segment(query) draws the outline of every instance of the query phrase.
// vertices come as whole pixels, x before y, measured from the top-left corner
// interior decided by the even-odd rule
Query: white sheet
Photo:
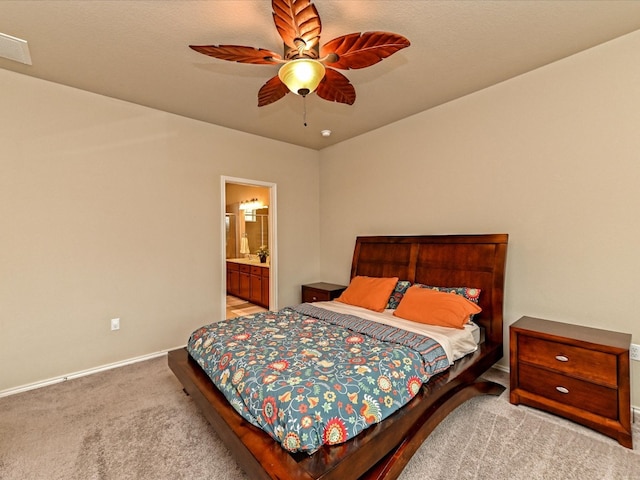
[[[441,344],[451,365],[456,360],[468,354],[476,351],[479,337],[479,327],[473,323],[466,325],[464,329],[460,329],[428,325],[410,321],[394,316],[391,309],[380,313],[359,307],[335,301],[316,302],[312,305],[338,313],[353,315],[358,317],[392,326],[416,333],[429,336]]]

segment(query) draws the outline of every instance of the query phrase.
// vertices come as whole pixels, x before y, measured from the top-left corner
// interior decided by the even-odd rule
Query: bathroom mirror
[[[238,184],[226,184],[226,207],[225,220],[226,242],[226,259],[246,258],[257,261],[256,251],[263,246],[268,249],[269,243],[269,189],[265,188]]]

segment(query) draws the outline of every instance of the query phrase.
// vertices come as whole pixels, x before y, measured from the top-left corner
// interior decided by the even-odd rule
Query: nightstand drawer
[[[541,339],[526,335],[519,335],[518,340],[518,356],[520,361],[549,368],[567,374],[614,387],[617,385],[617,357],[614,355],[548,340]]]
[[[340,296],[341,294],[346,288],[345,286],[321,282],[312,284],[302,285],[301,297],[303,303],[310,303],[322,301],[330,301]]]
[[[321,301],[329,301],[331,300],[329,292],[325,291],[308,288],[303,289],[302,296],[302,302],[307,302],[309,303]]]
[[[519,387],[523,390],[528,391],[558,402],[616,420],[618,419],[617,396],[617,389],[605,387],[529,365],[521,364],[519,368]]]

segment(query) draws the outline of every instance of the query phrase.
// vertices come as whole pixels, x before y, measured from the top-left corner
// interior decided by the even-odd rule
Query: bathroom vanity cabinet
[[[243,299],[269,309],[269,288],[270,272],[269,265],[239,259],[237,260],[227,260],[226,264],[227,278],[227,294]]]

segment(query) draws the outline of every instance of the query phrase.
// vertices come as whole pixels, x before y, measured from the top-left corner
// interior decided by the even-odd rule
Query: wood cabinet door
[[[251,274],[250,279],[250,294],[249,298],[252,303],[262,304],[262,277],[259,275]]]
[[[239,281],[240,281],[239,274],[238,270],[227,270],[227,294],[235,296],[238,296],[240,288]]]
[[[250,299],[250,274],[242,272],[240,272],[239,277],[239,288],[238,297],[245,299]]]
[[[269,270],[268,268],[263,268],[262,277],[262,283],[261,287],[262,291],[262,304],[265,308],[269,308],[269,285],[270,281]]]

